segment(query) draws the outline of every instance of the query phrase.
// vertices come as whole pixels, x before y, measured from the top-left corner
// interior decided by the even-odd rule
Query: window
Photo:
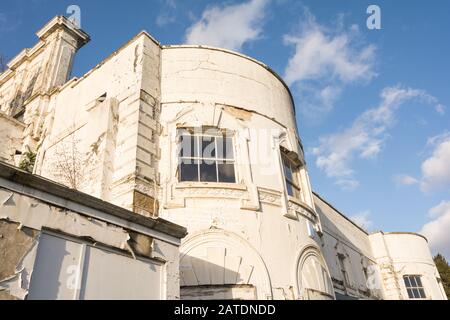
[[[287,157],[284,153],[282,153],[282,157],[283,163],[284,173],[286,181],[286,186],[288,195],[295,198],[300,199],[300,194],[301,188],[300,190],[299,173],[298,166],[295,165],[292,160]]]
[[[232,137],[214,129],[208,129],[197,132],[193,130],[191,131],[184,129],[178,131],[179,143],[179,180],[182,182],[209,182],[236,183],[235,168],[235,162]]]
[[[423,285],[421,280],[421,276],[415,275],[406,275],[405,277],[404,275],[404,280],[407,291],[410,300],[411,299],[425,299],[426,297]]]
[[[343,279],[343,283],[345,287],[348,287],[349,285],[349,281],[348,274],[346,270],[345,263],[346,258],[345,255],[341,254],[338,254],[339,265],[341,270],[341,272]]]

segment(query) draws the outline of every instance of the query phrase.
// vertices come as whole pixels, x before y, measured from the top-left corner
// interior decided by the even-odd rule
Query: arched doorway
[[[181,247],[180,270],[181,299],[188,300],[192,299],[201,300],[221,299],[234,300],[248,300],[253,299],[264,300],[272,298],[270,278],[263,260],[258,253],[246,240],[231,232],[218,229],[214,229],[196,233],[187,239]]]

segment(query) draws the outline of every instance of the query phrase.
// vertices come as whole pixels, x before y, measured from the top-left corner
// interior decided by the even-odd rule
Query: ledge
[[[13,182],[23,187],[28,187],[55,196],[68,202],[72,202],[86,207],[94,209],[107,214],[154,230],[174,237],[180,239],[187,235],[187,229],[181,226],[160,218],[155,219],[146,217],[89,195],[69,188],[40,176],[30,174],[17,168],[0,161],[0,178]],[[16,191],[20,193],[24,192]]]
[[[175,188],[178,189],[194,188],[201,189],[230,189],[234,190],[247,191],[247,187],[245,185],[241,184],[226,183],[208,182],[181,182],[177,184],[176,183]]]
[[[318,216],[316,212],[310,207],[305,203],[301,201],[289,196],[288,199],[288,212],[285,216],[289,218],[293,218],[294,214],[291,212],[295,212],[295,219],[298,219],[298,215],[301,215],[305,217],[315,223],[318,219]]]

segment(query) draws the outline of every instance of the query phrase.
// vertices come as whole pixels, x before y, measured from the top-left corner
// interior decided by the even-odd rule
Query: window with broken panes
[[[179,152],[179,163],[178,174],[180,182],[207,182],[236,183],[233,137],[219,130],[208,129],[199,131],[193,130],[180,129],[178,132]]]
[[[424,288],[422,283],[421,276],[415,275],[406,275],[405,277],[404,275],[404,280],[408,295],[409,299],[426,299]]]
[[[287,191],[288,195],[295,198],[300,199],[300,191],[301,191],[300,187],[299,170],[298,166],[296,166],[292,160],[287,157],[284,153],[282,153],[283,165]]]

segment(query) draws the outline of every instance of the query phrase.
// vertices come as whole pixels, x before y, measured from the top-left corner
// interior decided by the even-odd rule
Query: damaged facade
[[[186,229],[162,219],[153,219],[142,216],[37,176],[32,175],[0,162],[0,299],[179,299],[179,251],[180,239],[186,235]]]
[[[165,232],[158,232],[162,244],[156,256],[155,243],[157,236],[149,237],[140,227],[132,232],[126,227],[101,219],[95,224],[76,210],[62,206],[50,207],[27,195],[2,186],[0,196],[0,226],[8,236],[0,237],[0,248],[8,261],[0,271],[2,295],[18,298],[56,298],[32,290],[34,281],[46,281],[45,274],[40,272],[40,247],[69,243],[78,256],[86,255],[90,258],[79,263],[96,277],[102,254],[112,248],[121,257],[131,254],[136,265],[129,274],[131,286],[147,289],[131,275],[141,273],[146,263],[163,273],[165,292],[150,298],[213,299],[446,299],[426,241],[422,236],[409,233],[368,233],[351,222],[318,195],[312,192],[296,122],[293,99],[283,80],[267,66],[249,57],[226,50],[202,46],[164,46],[143,31],[82,77],[68,80],[75,52],[89,41],[89,36],[62,17],[56,17],[37,33],[40,41],[34,48],[25,50],[8,65],[9,69],[0,76],[0,160],[16,166],[24,162],[28,150],[36,155],[33,173],[102,200],[102,204],[132,212],[135,220],[167,222],[162,218],[187,228],[188,234],[181,242],[179,261],[176,240],[183,236],[182,228],[172,226],[166,231],[173,238],[173,242],[164,242]],[[76,298],[108,298],[105,293],[80,288],[64,293]],[[35,221],[32,211],[46,205],[46,213],[39,215],[42,221]],[[208,160],[199,151],[209,147]],[[158,275],[148,273],[148,284]],[[89,255],[98,249],[97,260]],[[140,244],[138,249],[131,246],[134,241]],[[60,259],[51,255],[44,260]],[[145,251],[151,242],[153,250]],[[111,284],[111,293],[118,285]],[[185,145],[194,147],[186,152]]]

